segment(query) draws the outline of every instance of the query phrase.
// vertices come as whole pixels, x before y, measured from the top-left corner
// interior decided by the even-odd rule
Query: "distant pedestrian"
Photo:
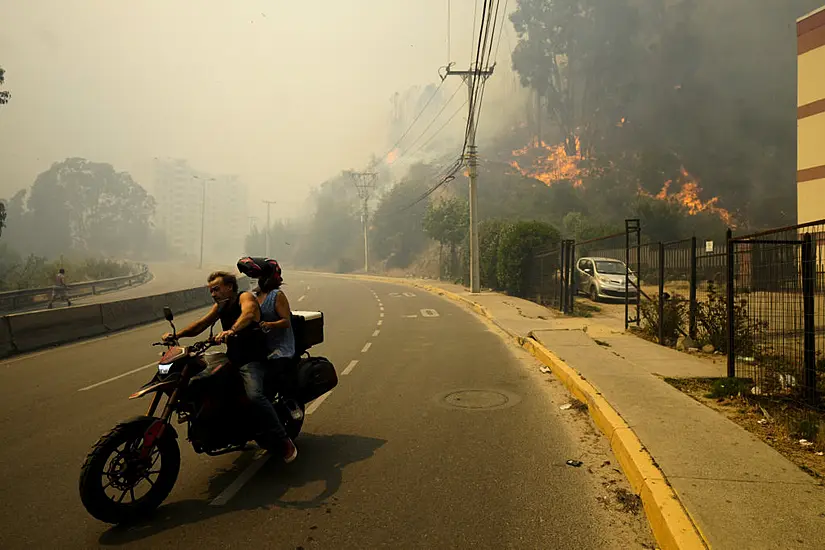
[[[68,306],[71,306],[71,302],[68,295],[68,287],[65,280],[65,272],[64,268],[60,268],[55,281],[55,285],[53,288],[52,296],[47,308],[51,309],[55,300],[59,299],[61,301],[65,300]]]

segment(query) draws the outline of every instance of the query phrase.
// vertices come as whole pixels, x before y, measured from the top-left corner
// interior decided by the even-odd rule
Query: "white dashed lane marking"
[[[356,360],[352,360],[348,365],[342,372],[342,375],[348,375],[355,367],[358,363],[360,361]]]

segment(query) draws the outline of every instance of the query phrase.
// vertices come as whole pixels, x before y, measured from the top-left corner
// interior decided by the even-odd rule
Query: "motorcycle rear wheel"
[[[144,433],[155,419],[144,417],[117,426],[99,439],[87,456],[81,470],[79,485],[81,501],[88,512],[97,519],[107,523],[118,524],[136,519],[154,510],[166,499],[176,482],[180,467],[180,452],[172,427],[167,425],[167,432],[157,442],[155,447],[146,461],[140,461],[139,455]],[[143,486],[147,480],[149,484],[147,492],[140,497],[136,498],[136,488]],[[147,476],[154,473],[158,474],[155,482]],[[110,497],[106,489],[114,489],[115,495]],[[116,457],[107,468],[110,458],[114,453]],[[123,502],[129,495],[130,502]],[[156,467],[159,459],[160,467]]]

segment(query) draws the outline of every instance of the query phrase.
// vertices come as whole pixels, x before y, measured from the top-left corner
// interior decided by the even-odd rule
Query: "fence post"
[[[640,328],[641,318],[641,271],[641,229],[640,220],[635,220],[636,245],[636,266],[637,272],[636,274],[638,286],[636,294],[636,313],[635,317],[636,321],[636,326]]]
[[[630,282],[629,284],[630,266],[630,224],[629,220],[626,220],[625,225],[625,263],[626,267],[625,282],[625,331],[629,328],[629,324],[628,320],[629,316],[629,290]]]
[[[659,241],[658,276],[658,338],[660,345],[665,345],[664,322],[665,311],[664,306],[664,275],[665,253],[665,244]]]
[[[574,305],[576,293],[576,286],[574,269],[575,263],[575,240],[568,240],[568,250],[569,254],[568,269],[568,280],[569,284],[568,295],[568,300],[569,314],[574,314]]]
[[[565,289],[563,296],[562,311],[566,314],[570,314],[569,306],[571,290],[570,271],[570,240],[562,240],[563,259],[564,258],[562,266]]]
[[[691,339],[695,340],[696,336],[697,320],[696,322],[698,304],[697,303],[697,251],[696,253],[697,240],[694,235],[691,240],[690,267],[689,320],[689,335]]]
[[[735,351],[736,344],[735,341],[735,294],[734,290],[735,278],[735,258],[734,243],[732,240],[732,232],[729,228],[726,233],[727,278],[726,293],[727,331],[727,375],[730,379],[736,376],[735,361],[736,356]]]
[[[565,250],[564,241],[562,241],[559,253],[559,284],[558,305],[559,311],[564,311],[565,291],[565,268],[564,264],[565,260]]]
[[[809,405],[816,406],[818,398],[817,393],[815,320],[814,314],[816,283],[816,249],[810,233],[805,233],[803,237],[802,252],[802,279],[803,301],[804,335],[803,341],[804,351],[804,365],[805,395]]]

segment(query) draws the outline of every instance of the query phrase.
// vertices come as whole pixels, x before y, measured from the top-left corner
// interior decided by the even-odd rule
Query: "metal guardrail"
[[[104,293],[145,282],[152,277],[146,264],[139,264],[142,268],[140,272],[135,274],[105,279],[67,284],[67,294],[70,299]],[[47,304],[51,299],[54,292],[61,287],[55,286],[0,292],[0,311],[11,312]]]

